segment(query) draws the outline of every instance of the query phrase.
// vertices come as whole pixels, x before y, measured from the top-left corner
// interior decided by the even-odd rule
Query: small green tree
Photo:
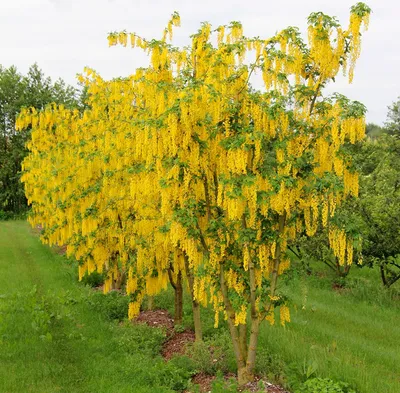
[[[388,288],[400,279],[400,150],[400,140],[394,135],[384,135],[376,142],[367,142],[364,148],[363,164],[359,166],[363,171],[360,184],[361,188],[359,204],[360,213],[365,223],[363,233],[363,254],[369,264],[378,264],[380,269],[382,282]]]

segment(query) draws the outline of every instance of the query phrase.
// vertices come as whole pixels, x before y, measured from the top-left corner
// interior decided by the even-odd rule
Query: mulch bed
[[[134,322],[139,323],[144,323],[152,327],[160,327],[166,329],[167,340],[164,342],[161,353],[165,360],[169,360],[176,354],[182,355],[185,351],[186,344],[194,342],[195,338],[194,332],[190,330],[186,330],[182,332],[175,332],[174,327],[174,321],[166,310],[149,310],[141,312]]]
[[[135,322],[144,323],[152,327],[162,327],[167,329],[167,336],[173,335],[174,327],[174,323],[173,318],[170,317],[168,311],[164,310],[148,310],[146,311],[142,311],[135,320]]]
[[[256,377],[255,381],[249,383],[239,388],[238,392],[244,392],[242,391],[251,392],[255,392],[278,393],[290,393],[281,387],[273,384],[266,381],[263,381],[258,377]],[[199,389],[201,393],[207,393],[211,392],[212,384],[216,377],[211,375],[206,374],[202,372],[193,376],[192,382],[199,385]],[[224,376],[226,380],[237,377],[233,374],[229,374]],[[265,390],[260,390],[260,379]],[[186,393],[190,393],[188,390]]]
[[[188,343],[193,343],[195,340],[195,336],[194,332],[190,330],[186,330],[186,331],[178,333],[173,334],[164,344],[161,352],[163,357],[167,360],[171,359],[175,355],[183,355],[185,352],[185,348]]]
[[[290,393],[281,387],[276,385],[274,385],[268,382],[265,382],[266,390],[269,393]]]
[[[239,389],[240,392],[244,391],[255,392],[262,392],[262,391],[270,393],[290,393],[286,391],[286,390],[279,386],[262,380],[261,378],[257,377],[256,377],[254,381],[247,384],[243,386]],[[260,385],[264,386],[264,390],[260,390]]]
[[[202,372],[193,376],[192,381],[194,384],[198,384],[199,385],[199,389],[201,393],[207,393],[211,391],[212,387],[212,383],[216,377]]]
[[[61,246],[53,246],[53,248],[57,254],[61,255],[65,255],[66,254],[67,246],[65,245]]]

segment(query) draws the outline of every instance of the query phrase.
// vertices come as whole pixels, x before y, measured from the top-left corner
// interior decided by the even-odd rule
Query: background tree
[[[385,124],[385,128],[388,134],[393,135],[399,137],[400,135],[400,97],[397,101],[393,102],[391,106],[388,107],[389,111],[388,110],[387,120]]]
[[[395,133],[382,136],[375,142],[366,142],[363,148],[362,164],[360,168],[363,172],[360,183],[359,215],[364,221],[362,234],[363,242],[363,254],[367,263],[379,265],[382,282],[386,287],[393,285],[400,277],[400,148],[400,141]]]
[[[74,88],[65,84],[61,79],[53,84],[50,78],[46,78],[38,66],[34,64],[29,69],[27,75],[20,74],[15,67],[4,68],[0,66],[0,186],[0,210],[9,214],[25,211],[27,207],[23,186],[20,181],[21,163],[27,152],[25,145],[30,137],[30,129],[17,133],[15,129],[16,118],[22,107],[34,107],[39,110],[44,108],[50,102],[62,103],[69,107],[76,107],[78,103],[78,91]]]
[[[384,133],[385,131],[386,130],[382,127],[376,124],[372,123],[368,123],[366,126],[366,135],[370,138],[374,139],[378,137]]]

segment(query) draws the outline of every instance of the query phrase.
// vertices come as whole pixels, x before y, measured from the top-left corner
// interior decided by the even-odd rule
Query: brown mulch
[[[182,332],[175,332],[174,327],[174,321],[166,310],[148,310],[141,312],[134,322],[139,323],[145,323],[149,326],[154,327],[161,327],[166,329],[167,340],[164,342],[161,353],[165,360],[170,360],[175,354],[184,355],[186,344],[194,342],[195,338],[194,332],[190,330],[186,330]]]
[[[38,225],[33,228],[31,228],[31,231],[36,235],[40,235],[42,231],[43,227],[40,225]]]
[[[195,335],[193,331],[189,330],[185,330],[184,332],[176,333],[171,336],[164,344],[161,352],[164,359],[168,360],[172,358],[176,354],[180,355],[184,354],[186,345],[195,341]]]
[[[286,391],[286,390],[279,386],[271,384],[272,383],[267,382],[263,383],[265,384],[267,390],[265,390],[269,393],[290,393]]]
[[[278,393],[290,393],[281,387],[260,379],[260,377],[256,377],[254,381],[247,384],[239,388],[237,392],[244,392],[242,391],[251,392],[255,392]],[[211,392],[212,384],[216,377],[214,376],[203,373],[198,373],[192,377],[192,382],[199,385],[200,393],[207,393]],[[228,374],[223,377],[227,380],[233,378],[237,377],[233,374]],[[264,386],[264,391],[263,388],[259,386]],[[190,393],[188,390],[186,393]]]
[[[261,378],[257,377],[256,376],[255,380],[239,388],[240,392],[244,391],[255,392],[262,392],[262,391],[270,393],[290,393],[286,391],[286,390],[279,386],[262,380]],[[259,389],[263,389],[259,386],[263,386],[265,390],[261,390]]]
[[[207,393],[211,391],[212,387],[212,383],[216,377],[202,372],[193,376],[192,381],[195,384],[199,385],[199,389],[201,393]]]
[[[135,322],[144,323],[152,327],[163,327],[167,329],[167,336],[171,335],[173,331],[174,325],[173,317],[172,319],[167,310],[148,310],[146,311],[142,311],[135,320]]]

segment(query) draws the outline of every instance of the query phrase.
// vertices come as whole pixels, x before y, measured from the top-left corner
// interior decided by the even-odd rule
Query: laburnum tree
[[[70,250],[81,262],[81,271],[107,268],[110,280],[125,271],[127,291],[132,298],[129,317],[137,315],[144,294],[165,286],[169,270],[173,282],[185,274],[192,295],[195,324],[200,338],[199,304],[213,305],[216,326],[221,313],[227,321],[237,362],[239,383],[243,384],[253,379],[259,328],[263,320],[274,321],[275,311],[279,310],[281,324],[290,321],[286,299],[278,293],[278,277],[290,266],[287,248],[300,235],[314,236],[320,224],[328,229],[330,246],[341,263],[353,261],[353,240],[335,219],[335,209],[349,196],[358,196],[358,178],[345,145],[362,140],[365,131],[364,106],[341,95],[324,96],[323,90],[342,70],[352,82],[355,64],[360,54],[361,25],[367,27],[370,9],[361,2],[351,8],[349,28],[345,31],[336,19],[319,12],[310,14],[307,44],[297,28],[290,27],[267,39],[244,37],[240,22],[214,29],[204,22],[187,47],[179,48],[171,44],[173,26],[179,25],[179,14],[174,14],[160,40],[147,40],[133,33],[110,33],[109,43],[142,48],[151,56],[150,66],[137,70],[127,78],[106,82],[90,70],[82,80],[88,84],[89,105],[83,115],[54,106],[39,114],[27,109],[19,118],[19,127],[31,125],[36,135],[30,146],[31,154],[26,160],[24,179],[28,197],[33,206],[33,222],[45,224],[44,236],[52,242],[67,243]],[[258,90],[251,85],[252,75],[261,74],[264,86]]]
[[[153,232],[155,224],[150,228],[145,219],[146,213],[155,197],[149,199],[149,204],[142,207],[140,227],[136,227],[138,220],[134,219],[136,199],[131,198],[130,183],[135,171],[133,158],[135,145],[124,144],[124,136],[129,130],[126,120],[127,112],[121,119],[119,109],[130,105],[133,98],[129,93],[129,79],[107,82],[90,70],[88,76],[82,79],[88,86],[88,107],[81,116],[77,110],[70,110],[62,106],[51,105],[40,113],[31,109],[20,118],[32,124],[32,139],[28,146],[31,152],[24,163],[25,172],[23,176],[27,196],[32,206],[31,225],[43,225],[42,240],[49,244],[67,245],[67,254],[80,261],[79,278],[96,270],[106,274],[104,289],[105,294],[126,276],[135,277],[134,281],[129,281],[126,289],[128,293],[135,292],[135,300],[130,309],[131,314],[135,315],[145,293],[151,295],[166,287],[168,277],[167,270],[154,275],[153,270],[157,267],[150,264],[130,266],[130,255],[138,251],[142,232],[147,228],[149,233]],[[142,289],[139,294],[138,287]]]

